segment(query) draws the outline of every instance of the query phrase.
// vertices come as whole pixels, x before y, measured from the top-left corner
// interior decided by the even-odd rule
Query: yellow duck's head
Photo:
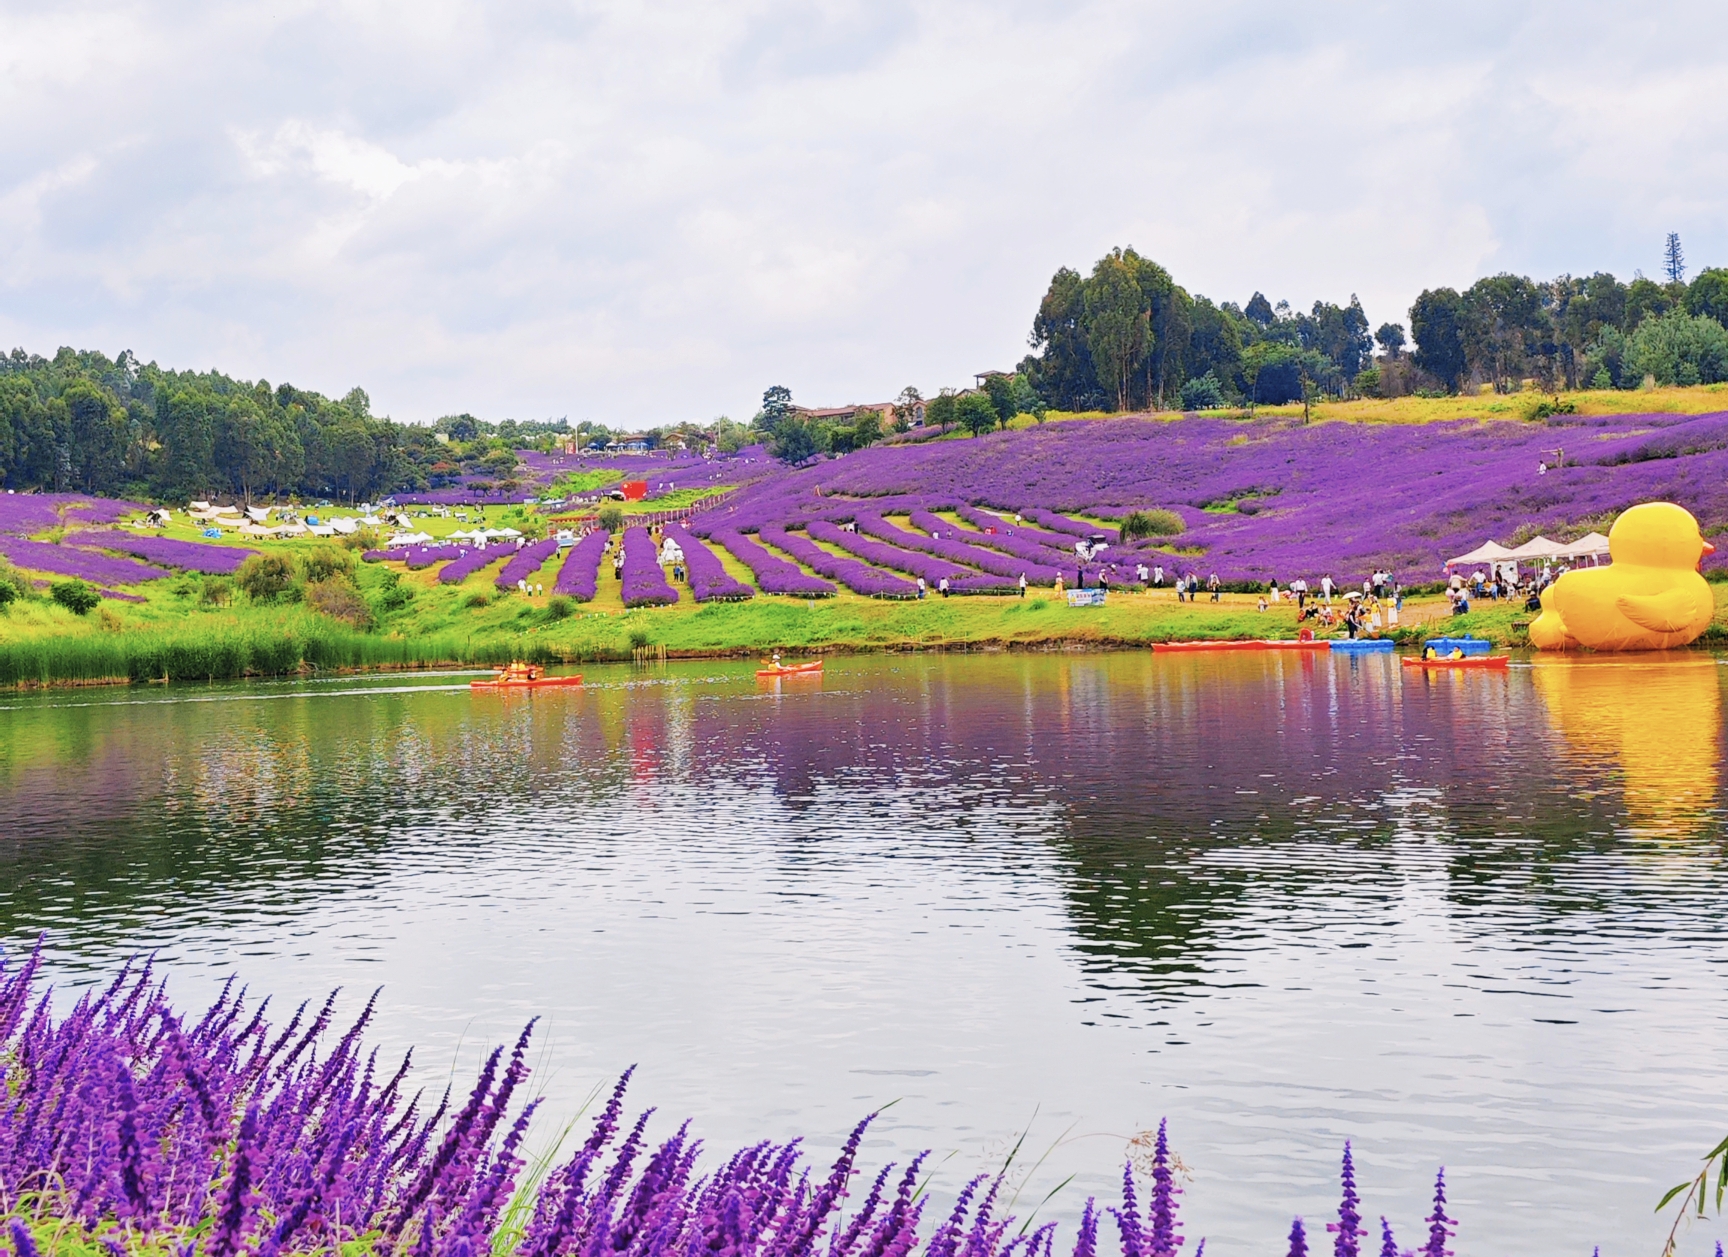
[[[1651,567],[1697,570],[1703,555],[1714,552],[1714,547],[1704,540],[1695,517],[1682,507],[1671,503],[1658,502],[1640,504],[1627,509],[1616,520],[1609,533],[1609,547],[1613,563]]]

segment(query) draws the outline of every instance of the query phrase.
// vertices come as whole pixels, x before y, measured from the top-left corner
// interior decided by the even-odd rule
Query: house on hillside
[[[875,412],[883,423],[891,424],[894,419],[895,403],[891,402],[852,404],[839,407],[816,408],[796,406],[792,408],[795,413],[807,419],[856,422],[858,416],[865,412]],[[915,406],[911,421],[913,426],[923,425],[924,407],[921,400]]]

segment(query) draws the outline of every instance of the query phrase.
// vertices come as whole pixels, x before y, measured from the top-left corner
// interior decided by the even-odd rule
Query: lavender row
[[[538,572],[541,567],[559,548],[558,540],[554,537],[526,544],[519,548],[497,576],[495,582],[496,587],[503,589],[514,588],[519,581],[524,581]]]
[[[81,494],[0,494],[0,533],[23,536],[42,531],[73,521],[88,524],[110,524],[129,514],[146,510],[147,506],[129,501],[93,497]]]
[[[1074,519],[1037,507],[1026,507],[1020,512],[1023,516],[1053,531],[1081,538],[1086,538],[1101,534],[1112,543],[1120,541],[1119,529],[1097,525]]]
[[[231,982],[202,1016],[186,1016],[171,1005],[150,963],[127,965],[105,989],[85,993],[58,1019],[49,993],[35,990],[41,950],[0,977],[0,1174],[14,1203],[33,1194],[43,1230],[80,1225],[96,1251],[133,1252],[144,1246],[211,1257],[322,1251],[371,1251],[461,1257],[493,1252],[522,1257],[713,1257],[1054,1257],[1057,1224],[1019,1227],[998,1209],[1005,1179],[981,1174],[960,1190],[955,1206],[922,1236],[928,1153],[864,1177],[857,1160],[872,1117],[855,1125],[827,1174],[812,1174],[798,1143],[756,1143],[698,1172],[699,1147],[686,1123],[652,1151],[642,1136],[649,1114],[625,1120],[626,1072],[572,1155],[520,1196],[519,1233],[504,1243],[500,1223],[524,1170],[523,1142],[540,1101],[522,1103],[532,1022],[507,1057],[501,1045],[490,1053],[465,1100],[423,1107],[424,1094],[406,1095],[409,1058],[393,1070],[361,1042],[377,999],[331,1044],[334,993],[311,1018],[304,1003],[279,1033]],[[1120,1204],[1102,1211],[1088,1198],[1072,1244],[1073,1257],[1095,1257],[1107,1213],[1126,1257],[1176,1257],[1184,1245],[1175,1159],[1162,1121],[1152,1149],[1150,1189],[1142,1205],[1132,1165],[1124,1166]],[[1363,1205],[1346,1143],[1332,1249],[1336,1257],[1363,1257]],[[1445,1257],[1457,1224],[1448,1214],[1442,1169],[1420,1257]],[[16,1216],[7,1236],[18,1257],[30,1257],[37,1245],[23,1216]],[[1308,1253],[1308,1227],[1299,1217],[1290,1231],[1289,1253]],[[1400,1253],[1391,1225],[1381,1218],[1378,1251]]]
[[[1022,523],[1015,523],[1001,516],[973,506],[962,506],[956,509],[962,519],[982,530],[994,529],[996,538],[1012,538],[1023,544],[1035,544],[1066,554],[1073,553],[1074,537],[1042,530]]]
[[[773,525],[766,525],[760,531],[762,539],[789,554],[800,563],[864,596],[903,599],[917,597],[917,587],[910,582],[873,568],[855,559],[837,556],[823,549],[808,538]]]
[[[664,526],[664,532],[683,550],[685,567],[693,598],[698,603],[710,601],[741,601],[753,597],[755,592],[752,587],[737,580],[727,573],[720,559],[705,545],[680,524],[673,522]]]
[[[440,570],[437,578],[440,584],[460,584],[470,575],[502,560],[511,549],[503,546],[477,547],[466,548],[458,557],[447,563]]]
[[[105,555],[80,548],[26,540],[8,536],[0,536],[0,555],[21,568],[76,578],[103,585],[132,584],[162,578],[168,574],[164,569],[150,566],[128,559]]]
[[[984,575],[973,569],[936,557],[891,546],[824,521],[812,521],[807,530],[812,539],[838,546],[877,566],[908,573],[925,581],[928,586],[935,587],[946,578],[952,591],[968,592],[1005,591],[1014,587],[1013,583],[1001,577]]]
[[[994,547],[986,548],[984,543],[996,539],[959,528],[926,511],[912,511],[909,521],[924,533],[906,532],[877,517],[861,515],[858,520],[860,530],[906,548],[921,549],[993,574],[1017,579],[1023,573],[1030,584],[1051,585],[1060,570],[1045,556],[1020,554]]]
[[[251,549],[219,546],[152,535],[138,535],[117,531],[78,532],[66,538],[68,544],[84,548],[121,551],[161,566],[216,575],[232,575],[246,559],[258,552]]]
[[[658,551],[647,529],[641,526],[625,528],[622,544],[622,599],[626,607],[668,605],[678,600],[678,594],[667,581],[658,561]]]
[[[836,594],[838,589],[833,584],[809,575],[796,565],[774,555],[746,535],[729,529],[718,529],[711,534],[711,539],[722,546],[752,571],[758,587],[767,594],[807,597],[828,597]]]
[[[609,534],[601,529],[585,534],[567,553],[554,584],[554,592],[585,602],[592,600],[597,592],[599,567],[609,540]]]

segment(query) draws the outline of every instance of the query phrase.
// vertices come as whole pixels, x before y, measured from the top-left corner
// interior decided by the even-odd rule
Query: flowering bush
[[[592,600],[597,591],[598,569],[609,541],[609,533],[597,530],[587,534],[572,547],[566,556],[554,585],[554,592],[584,602]]]
[[[258,552],[247,548],[219,546],[151,535],[139,535],[113,530],[74,533],[66,537],[66,544],[84,548],[124,552],[161,566],[214,575],[232,575],[246,559]]]
[[[495,585],[501,589],[514,588],[519,580],[524,580],[538,572],[540,568],[559,548],[557,538],[550,538],[530,543],[518,549],[496,578]]]
[[[675,542],[683,552],[686,571],[694,600],[699,603],[710,601],[740,601],[754,597],[754,589],[730,576],[717,556],[680,524],[668,523],[664,528],[665,535]]]
[[[1000,576],[990,576],[941,558],[895,547],[856,532],[848,532],[829,522],[817,520],[808,524],[807,531],[812,539],[844,549],[878,567],[884,567],[922,577],[932,589],[947,578],[951,590],[958,592],[1005,591],[1013,585]]]
[[[678,600],[678,593],[669,585],[657,560],[659,553],[646,527],[634,526],[624,530],[622,545],[623,566],[622,575],[622,599],[626,607],[668,605]]]
[[[923,532],[917,533],[903,531],[874,516],[859,516],[859,530],[909,548],[924,550],[996,575],[1008,577],[1017,585],[1018,576],[1025,574],[1029,584],[1052,585],[1060,569],[1042,555],[1031,557],[998,547],[987,547],[995,538],[962,529],[926,511],[912,511],[909,521]]]
[[[524,1257],[713,1257],[1052,1257],[1057,1224],[1017,1228],[998,1209],[1004,1177],[978,1176],[964,1187],[951,1211],[923,1236],[925,1154],[862,1179],[856,1161],[872,1117],[856,1124],[827,1174],[812,1176],[797,1144],[760,1142],[697,1171],[700,1147],[685,1125],[650,1152],[642,1136],[649,1114],[624,1120],[625,1073],[574,1153],[513,1202],[524,1167],[523,1145],[540,1100],[522,1102],[532,1021],[509,1052],[494,1048],[464,1100],[422,1109],[422,1096],[405,1094],[408,1058],[393,1070],[361,1042],[377,999],[331,1044],[334,993],[310,1019],[304,1004],[278,1032],[231,982],[202,1016],[187,1016],[170,1005],[150,963],[126,965],[104,990],[85,994],[57,1017],[54,1003],[33,989],[41,951],[0,974],[0,1178],[9,1188],[0,1213],[11,1249],[25,1257],[68,1222],[83,1230],[94,1252],[163,1251],[199,1257],[335,1252],[461,1257],[495,1253]],[[1175,1257],[1183,1246],[1175,1162],[1161,1122],[1151,1156],[1150,1191],[1143,1207],[1132,1164],[1124,1167],[1121,1204],[1109,1210],[1127,1257]],[[1346,1144],[1334,1254],[1361,1257],[1361,1205]],[[1456,1225],[1448,1215],[1441,1173],[1422,1257],[1443,1257]],[[1096,1257],[1103,1212],[1088,1198],[1074,1236],[1072,1257]],[[1308,1251],[1301,1219],[1292,1227],[1291,1253]],[[1383,1218],[1381,1253],[1400,1252]],[[514,1202],[522,1212],[507,1231],[503,1211]]]
[[[727,529],[720,529],[711,534],[711,539],[725,547],[734,557],[751,569],[758,586],[764,593],[805,597],[828,597],[836,594],[838,589],[833,584],[809,575],[796,565],[774,555],[746,535]]]

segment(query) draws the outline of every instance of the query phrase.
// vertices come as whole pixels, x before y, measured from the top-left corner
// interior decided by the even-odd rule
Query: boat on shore
[[[538,666],[521,663],[513,663],[489,678],[477,678],[470,682],[471,689],[506,690],[577,687],[582,685],[582,674],[549,676]]]
[[[1310,639],[1246,639],[1242,640],[1205,640],[1178,642],[1153,643],[1151,648],[1156,653],[1171,653],[1221,651],[1254,651],[1277,650],[1324,651],[1331,648],[1332,643],[1324,640]]]

